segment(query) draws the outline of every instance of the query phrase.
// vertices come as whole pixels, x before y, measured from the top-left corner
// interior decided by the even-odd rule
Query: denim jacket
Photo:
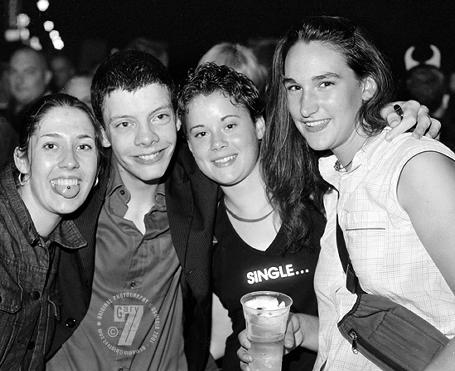
[[[39,370],[44,368],[44,356],[51,339],[54,318],[58,315],[57,298],[54,286],[60,247],[71,249],[83,247],[86,243],[72,222],[63,220],[46,240],[38,235],[28,212],[17,191],[12,172],[12,166],[6,166],[0,174],[0,370]]]

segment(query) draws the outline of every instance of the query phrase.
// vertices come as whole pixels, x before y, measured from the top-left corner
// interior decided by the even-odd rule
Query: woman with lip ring
[[[327,220],[315,275],[315,289],[318,301],[319,322],[309,327],[301,314],[293,315],[286,342],[288,346],[312,344],[312,349],[319,351],[314,370],[380,370],[361,353],[353,353],[351,344],[340,333],[336,325],[356,302],[357,296],[346,289],[346,278],[338,253],[336,238],[336,219],[342,229],[350,259],[362,289],[366,292],[386,297],[416,313],[451,340],[424,370],[453,370],[455,359],[455,256],[454,248],[455,234],[455,154],[439,142],[425,138],[419,141],[406,133],[387,141],[389,130],[378,109],[390,99],[393,84],[388,66],[380,52],[351,21],[338,17],[311,17],[289,32],[278,44],[274,58],[273,68],[271,125],[265,135],[264,144],[266,156],[263,160],[272,195],[286,208],[285,193],[297,179],[302,186],[324,196],[324,204]],[[319,159],[319,172],[331,188],[327,191],[314,187],[321,179],[318,171],[312,170],[316,162],[310,149],[330,151],[333,155]],[[252,359],[240,348],[239,355],[246,364]],[[244,332],[240,341],[245,348],[249,346]]]
[[[64,219],[65,215],[76,211],[86,199],[97,177],[101,136],[100,128],[88,107],[75,98],[64,94],[46,95],[30,105],[24,116],[23,130],[20,134],[20,141],[14,152],[13,161],[4,168],[0,174],[0,335],[0,370],[43,370],[46,350],[53,332],[53,321],[58,315],[58,299],[54,290],[54,280],[60,249],[78,249],[86,244],[73,222]]]
[[[212,281],[214,290],[227,310],[232,321],[233,334],[228,337],[222,365],[223,370],[239,370],[239,363],[236,354],[239,344],[236,336],[245,326],[240,299],[243,294],[258,290],[271,290],[284,292],[294,298],[293,310],[307,314],[309,318],[315,318],[317,311],[316,298],[313,287],[313,276],[319,252],[319,240],[325,224],[322,207],[316,198],[297,198],[293,206],[301,213],[300,226],[296,234],[289,234],[288,224],[282,223],[282,214],[273,206],[267,194],[264,182],[262,164],[259,159],[260,143],[265,130],[265,123],[262,115],[263,107],[257,89],[246,76],[228,67],[208,63],[200,66],[189,76],[179,95],[179,115],[183,123],[182,127],[190,149],[201,171],[220,186],[222,193],[218,208],[215,232],[217,243],[213,250],[212,269]],[[284,359],[283,370],[312,370],[316,355],[314,351],[301,348]],[[269,279],[260,279],[259,272],[269,272]],[[413,110],[405,109],[407,115],[413,115]],[[277,274],[280,270],[286,274]]]

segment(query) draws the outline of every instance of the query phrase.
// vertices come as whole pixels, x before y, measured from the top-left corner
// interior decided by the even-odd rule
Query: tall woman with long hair
[[[336,17],[311,17],[290,31],[279,43],[274,58],[268,121],[262,149],[266,183],[274,201],[288,218],[290,225],[298,225],[298,213],[293,207],[293,200],[299,197],[316,200],[323,196],[327,223],[321,242],[321,250],[315,276],[315,286],[318,302],[319,321],[318,356],[314,370],[378,370],[376,366],[361,354],[353,354],[350,343],[338,332],[337,323],[352,307],[357,298],[346,289],[346,278],[338,254],[335,235],[337,215],[344,234],[349,255],[363,290],[392,299],[423,318],[452,340],[428,366],[427,370],[451,370],[455,361],[455,253],[453,246],[455,239],[455,155],[439,142],[425,138],[419,142],[409,134],[403,134],[390,141],[385,140],[389,132],[379,110],[390,99],[393,86],[391,74],[383,56],[358,27],[348,20]],[[301,323],[300,336],[306,339],[316,334]],[[317,160],[314,151],[330,151],[332,155]]]

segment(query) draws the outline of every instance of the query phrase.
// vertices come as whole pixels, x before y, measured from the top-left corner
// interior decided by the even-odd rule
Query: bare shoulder
[[[441,153],[434,151],[427,151],[418,154],[411,158],[404,166],[401,173],[397,189],[400,202],[405,209],[407,205],[411,206],[416,202],[415,197],[420,197],[422,201],[429,198],[445,196],[451,198],[455,198],[455,161],[451,158]]]

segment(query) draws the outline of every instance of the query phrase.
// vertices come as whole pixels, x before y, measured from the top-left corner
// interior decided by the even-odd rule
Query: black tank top
[[[245,324],[240,299],[242,295],[251,291],[268,290],[283,292],[292,297],[294,304],[290,311],[317,315],[317,303],[313,283],[314,274],[319,252],[319,241],[325,225],[325,219],[316,211],[312,212],[312,230],[310,244],[314,249],[305,248],[293,253],[286,252],[284,247],[286,242],[282,227],[271,244],[265,251],[256,250],[244,242],[236,232],[229,220],[222,201],[218,207],[215,231],[217,242],[214,248],[212,271],[214,290],[227,310],[233,323],[233,334],[227,339],[225,353],[222,363],[223,371],[240,370],[239,361],[236,353],[240,345],[237,338],[238,333],[245,328]],[[284,357],[283,371],[292,370],[312,370],[317,353],[299,347]]]

